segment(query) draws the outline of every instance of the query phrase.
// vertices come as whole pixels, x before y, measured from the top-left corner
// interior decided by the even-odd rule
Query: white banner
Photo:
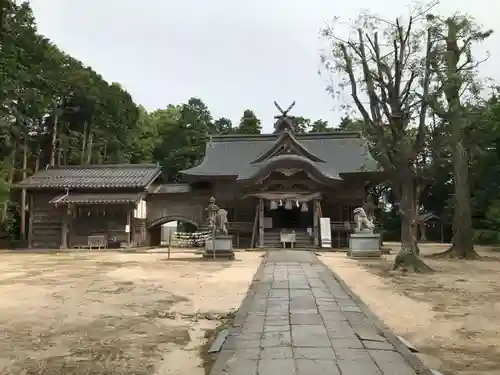
[[[330,217],[321,217],[320,220],[320,231],[321,247],[324,248],[330,248],[332,247],[331,234]]]

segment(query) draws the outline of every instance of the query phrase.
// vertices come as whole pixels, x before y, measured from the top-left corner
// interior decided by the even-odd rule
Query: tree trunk
[[[417,187],[415,182],[413,176],[409,175],[409,177],[404,177],[400,184],[400,206],[402,218],[401,229],[401,249],[395,260],[393,270],[401,269],[404,272],[429,272],[433,270],[423,262],[419,256],[419,250],[417,240],[417,226],[416,222],[417,216]]]
[[[57,164],[57,166],[60,167],[61,165],[62,156],[63,150],[61,146],[60,140],[58,143]]]
[[[466,55],[467,48],[458,46],[458,39],[466,37],[458,36],[461,28],[457,19],[452,18],[446,21],[447,28],[445,62],[445,74],[442,80],[446,100],[448,104],[447,117],[450,128],[450,143],[452,154],[453,173],[455,196],[455,205],[453,219],[453,239],[451,248],[445,252],[435,256],[447,256],[451,258],[460,258],[475,259],[480,256],[474,251],[471,211],[471,202],[469,180],[469,155],[464,143],[466,136],[465,131],[469,115],[468,111],[462,104],[461,100],[463,91],[468,84],[461,75],[462,71],[470,70],[474,63],[469,61],[462,65],[462,57]],[[465,46],[469,46],[474,37],[465,42]]]
[[[21,239],[23,242],[26,238],[26,211],[27,193],[27,189],[22,189],[21,194],[20,217],[20,231]],[[27,137],[26,133],[23,137],[23,151],[22,174],[22,180],[25,180],[27,177],[27,170],[28,150]]]
[[[84,124],[84,129],[83,133],[82,146],[80,160],[80,164],[84,164],[87,147],[87,129],[88,131],[87,121],[85,121]]]
[[[50,162],[50,166],[53,167],[55,166],[56,158],[57,137],[58,127],[58,121],[57,106],[58,105],[54,104],[53,117],[53,129],[52,134],[51,149]]]
[[[87,149],[87,154],[85,163],[88,165],[89,164],[91,164],[92,158],[93,137],[93,133],[91,131],[88,138]]]
[[[469,163],[468,152],[461,141],[458,141],[452,156],[453,164],[453,169],[455,188],[455,210],[453,227],[454,235],[453,253],[462,258],[476,258],[477,254],[474,249],[473,242],[473,234],[471,212],[471,201],[469,179]]]
[[[102,162],[105,163],[106,163],[107,155],[107,141],[104,145],[103,150],[103,155]]]
[[[43,120],[41,119],[37,121],[37,125],[36,144],[36,155],[35,160],[34,173],[38,172],[40,167],[41,151],[41,141],[42,137],[41,133],[42,133],[41,129],[42,129]]]
[[[40,163],[40,157],[41,151],[39,145],[37,145],[36,156],[34,169],[34,173],[38,172],[39,171]]]
[[[467,150],[460,139],[455,139],[452,154],[452,159],[455,195],[455,206],[453,214],[453,236],[451,248],[442,253],[434,254],[435,257],[442,257],[466,259],[477,259],[479,256],[474,249],[473,240],[473,234],[471,208],[471,198],[469,180],[469,156]],[[460,134],[456,137],[462,137]]]
[[[13,143],[13,147],[10,156],[10,168],[7,179],[7,183],[9,187],[12,185],[14,178],[16,167],[16,159],[18,148],[18,139],[16,139]],[[6,222],[8,214],[8,199],[3,205],[1,214],[0,219],[0,224],[3,224],[2,225]]]

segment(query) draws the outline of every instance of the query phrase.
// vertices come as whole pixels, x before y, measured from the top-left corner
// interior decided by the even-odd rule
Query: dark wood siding
[[[83,206],[75,209],[75,216],[70,219],[69,238],[69,243],[70,247],[84,247],[88,245],[88,236],[95,235],[103,235],[108,241],[126,243],[128,238],[128,233],[124,232],[127,222],[127,210],[130,212],[131,208],[125,205],[94,205],[92,206]]]
[[[146,220],[134,218],[133,223],[133,232],[132,241],[134,246],[146,246],[147,244],[147,224]]]
[[[54,207],[54,205],[48,202],[58,194],[56,193],[49,194],[36,192],[31,196],[33,196],[31,212],[32,212],[31,246],[35,248],[60,248],[61,244],[61,236],[63,216],[63,209]]]

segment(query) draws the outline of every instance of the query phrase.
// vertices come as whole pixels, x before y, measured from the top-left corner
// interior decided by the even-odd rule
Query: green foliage
[[[6,180],[7,180],[7,170],[6,166],[2,164],[4,163],[0,163],[0,205],[2,205],[8,201],[9,197],[10,187]]]
[[[500,243],[500,117],[500,98],[497,91],[482,105],[473,110],[477,114],[473,125],[467,130],[469,147],[471,158],[472,213],[475,242],[483,244]]]
[[[249,109],[245,110],[238,127],[235,130],[236,133],[247,134],[260,134],[262,129],[261,122],[256,116],[252,110]]]
[[[296,133],[306,133],[309,128],[310,128],[311,124],[311,120],[303,117],[295,117],[294,119],[294,123],[295,129],[294,129]]]
[[[477,243],[486,244],[500,244],[500,198],[497,198],[491,201],[490,201],[485,213],[483,215],[483,219],[476,220],[475,225],[474,238]]]
[[[352,131],[363,132],[365,129],[364,124],[362,120],[358,120],[352,119],[348,116],[344,116],[346,117],[342,117],[340,123],[338,127],[338,130],[345,131]]]
[[[229,134],[233,132],[232,123],[230,119],[223,117],[222,117],[214,121],[215,134]]]
[[[317,120],[312,123],[310,127],[310,131],[311,133],[328,132],[332,132],[334,129],[328,126],[328,122],[323,120]]]

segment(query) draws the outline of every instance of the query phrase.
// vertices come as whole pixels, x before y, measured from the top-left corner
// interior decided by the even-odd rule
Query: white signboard
[[[326,217],[322,217],[321,219],[320,217],[320,231],[321,247],[324,248],[331,248],[332,246],[331,233],[331,227],[330,218]]]
[[[281,234],[280,232],[280,242],[285,243],[292,243],[296,242],[296,237],[295,233],[286,233],[282,232]]]

